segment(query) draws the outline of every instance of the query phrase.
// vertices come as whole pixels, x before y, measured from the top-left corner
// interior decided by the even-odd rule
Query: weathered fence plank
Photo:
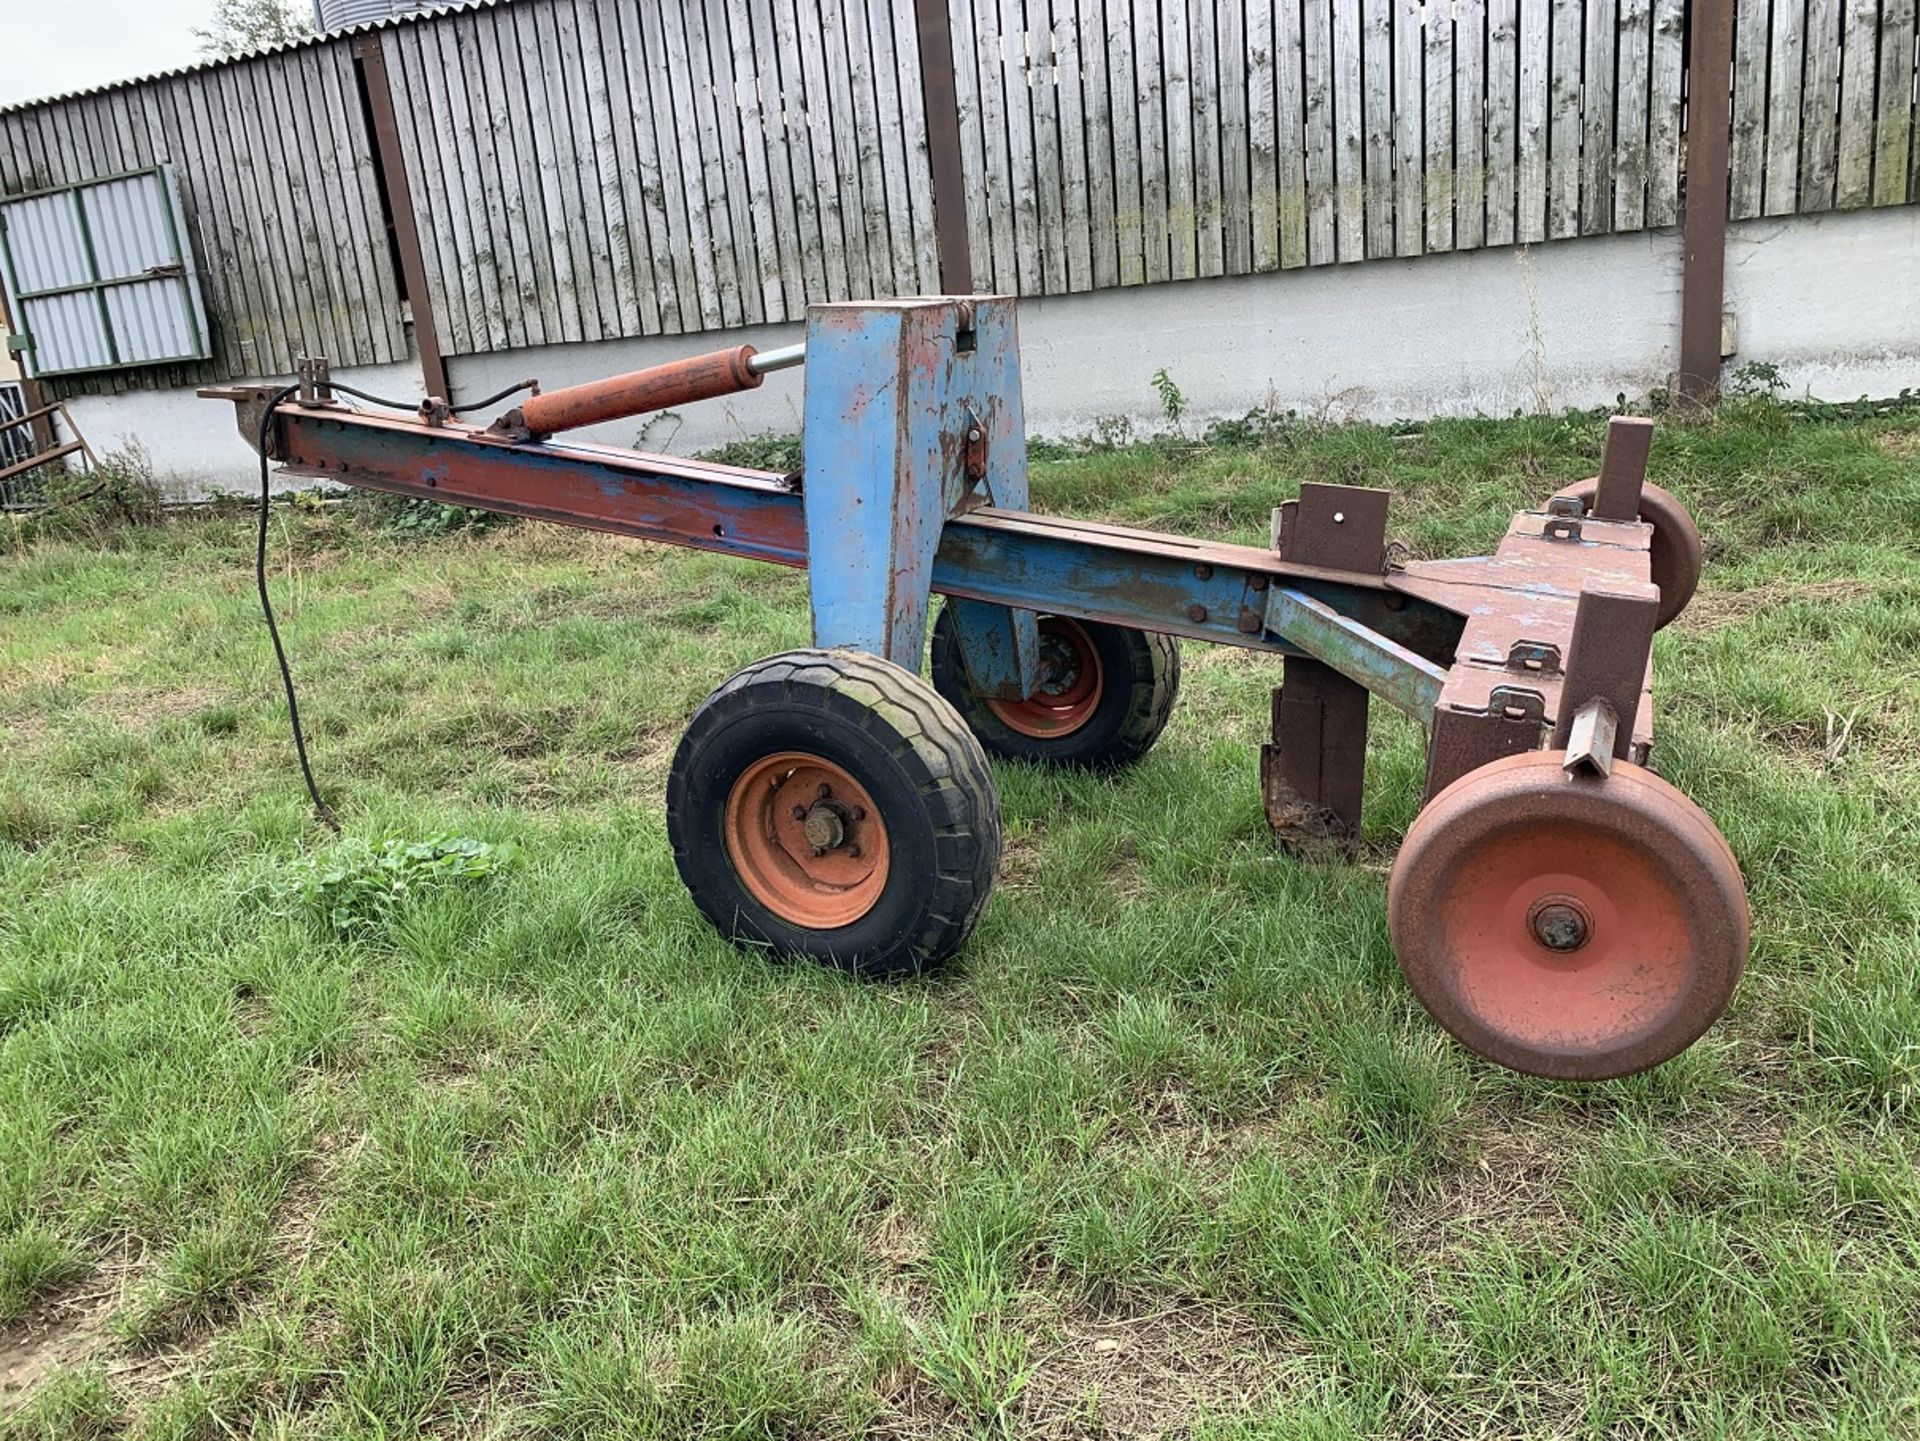
[[[1362,101],[1365,132],[1366,225],[1367,229],[1366,259],[1390,256],[1395,253],[1395,194],[1393,186],[1394,147],[1393,114],[1393,0],[1364,0]]]
[[[1361,0],[1332,0],[1334,75],[1336,226],[1339,261],[1347,262],[1365,259],[1367,252],[1368,200],[1365,171],[1367,155],[1363,134],[1362,75],[1362,21]]]
[[[1423,201],[1425,212],[1425,245],[1428,250],[1448,250],[1454,247],[1454,123],[1453,88],[1455,76],[1454,20],[1451,0],[1427,5],[1424,20],[1425,42],[1424,69],[1424,121],[1425,139]]]
[[[1619,0],[1617,19],[1617,63],[1615,131],[1611,158],[1613,201],[1610,223],[1601,229],[1634,230],[1643,226],[1647,202],[1652,0]]]
[[[1915,56],[1915,0],[1883,0],[1881,25],[1879,103],[1876,136],[1873,201],[1876,205],[1898,204],[1910,198]]]
[[[1422,62],[1422,32],[1423,0],[1395,0],[1391,12],[1393,149],[1394,185],[1393,189],[1395,253],[1403,257],[1424,253],[1422,165],[1424,160]]]
[[[1847,0],[1840,72],[1841,98],[1837,147],[1835,206],[1844,210],[1871,204],[1876,120],[1875,99],[1879,73],[1878,48],[1879,0]]]
[[[1275,0],[1275,75],[1277,98],[1276,146],[1279,164],[1279,210],[1281,266],[1296,267],[1307,264],[1306,134],[1303,98],[1303,45],[1301,0]]]
[[[1832,209],[1835,197],[1840,81],[1842,0],[1808,0],[1804,38],[1806,49],[1803,90],[1797,207],[1808,212]]]
[[[1583,75],[1580,97],[1583,123],[1580,210],[1580,234],[1602,234],[1614,228],[1614,197],[1615,113],[1617,106],[1616,55],[1620,21],[1614,0],[1586,0]]]
[[[1454,244],[1461,249],[1477,248],[1485,242],[1489,179],[1485,155],[1487,95],[1486,50],[1488,42],[1486,0],[1456,0],[1453,91],[1454,134],[1452,195],[1441,203],[1450,203],[1453,214]]]

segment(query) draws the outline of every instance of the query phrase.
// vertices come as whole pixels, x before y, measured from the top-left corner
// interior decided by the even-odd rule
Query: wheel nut
[[[1587,943],[1590,934],[1588,919],[1581,909],[1564,901],[1552,901],[1537,907],[1531,918],[1532,929],[1537,940],[1548,949],[1557,952],[1572,952]]]
[[[856,859],[860,857],[862,853],[861,847],[857,844],[853,844],[848,847],[848,853],[850,857]]]
[[[819,798],[825,799],[831,796],[831,786],[825,783],[821,783],[818,788],[817,794]]]
[[[857,805],[851,808],[850,815],[852,820],[856,821],[863,821],[866,817],[866,811],[864,807]]]
[[[794,805],[791,810],[791,818],[797,821],[804,821],[807,813],[806,808],[800,805]]]

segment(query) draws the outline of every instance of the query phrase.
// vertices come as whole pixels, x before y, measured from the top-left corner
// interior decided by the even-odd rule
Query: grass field
[[[1661,429],[1652,475],[1692,505],[1710,542],[1704,593],[1658,644],[1660,768],[1716,816],[1747,871],[1757,924],[1751,968],[1725,1022],[1658,1072],[1589,1089],[1525,1080],[1477,1062],[1442,1036],[1401,984],[1385,938],[1384,873],[1417,800],[1420,737],[1377,707],[1363,861],[1306,864],[1275,853],[1261,820],[1254,756],[1276,667],[1241,653],[1188,645],[1182,705],[1161,746],[1118,782],[1002,767],[1008,855],[981,930],[945,976],[874,986],[735,953],[702,925],[674,875],[659,803],[672,746],[698,700],[741,664],[807,640],[802,576],[527,524],[422,538],[384,531],[367,505],[276,510],[272,565],[322,778],[347,827],[337,843],[310,821],[252,588],[247,518],[211,516],[80,540],[0,538],[0,1430],[10,1436],[1011,1437],[1916,1436],[1920,1416],[1920,412],[1850,419],[1746,400],[1709,424]],[[1419,556],[1488,549],[1511,511],[1596,468],[1600,418],[1442,422],[1418,432],[1308,427],[1041,460],[1040,507],[1251,540],[1302,478],[1394,486],[1393,533]],[[376,865],[379,843],[445,832],[497,848]],[[368,881],[397,871],[415,882],[397,901]]]

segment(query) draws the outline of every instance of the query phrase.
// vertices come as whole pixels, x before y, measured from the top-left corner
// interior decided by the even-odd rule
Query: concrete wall
[[[1728,369],[1753,361],[1778,365],[1791,395],[1833,400],[1893,397],[1904,389],[1920,389],[1920,204],[1882,209],[1741,222],[1730,227],[1726,261],[1726,305],[1737,341]]]
[[[1151,376],[1164,366],[1183,390],[1195,423],[1267,406],[1335,418],[1391,419],[1597,406],[1663,389],[1677,366],[1681,247],[1676,231],[1653,232],[1033,299],[1020,306],[1028,428],[1037,435],[1082,436],[1118,418],[1147,431],[1162,424]],[[1778,365],[1791,393],[1841,400],[1920,387],[1920,207],[1737,223],[1728,236],[1727,305],[1736,346],[1728,367],[1758,360]],[[74,414],[99,449],[135,435],[186,490],[257,485],[254,457],[235,432],[230,408],[175,391],[74,401]],[[533,375],[550,389],[738,342],[769,348],[800,338],[800,328],[781,325],[714,334],[552,347],[448,361],[455,400],[471,400]],[[799,429],[803,371],[774,374],[756,391],[586,433],[596,440],[686,454],[756,435]],[[401,398],[419,394],[417,368],[398,365],[341,377]]]

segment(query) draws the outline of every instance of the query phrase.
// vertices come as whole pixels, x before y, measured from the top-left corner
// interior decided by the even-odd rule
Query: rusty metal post
[[[1690,7],[1687,118],[1685,134],[1684,254],[1679,399],[1682,404],[1703,409],[1717,403],[1720,387],[1731,120],[1730,86],[1733,39],[1733,0],[1692,0]]]
[[[1576,715],[1591,699],[1605,700],[1615,717],[1615,757],[1627,760],[1645,685],[1659,606],[1659,588],[1649,583],[1633,584],[1587,579],[1580,592],[1552,744],[1557,748],[1568,748]]]
[[[377,172],[390,220],[411,313],[416,347],[419,353],[424,387],[429,396],[452,399],[437,327],[404,156],[400,140],[391,84],[378,34],[356,36],[354,47],[365,91],[378,164]]]
[[[1653,422],[1648,418],[1616,416],[1609,419],[1601,468],[1587,512],[1599,520],[1634,522],[1640,518],[1640,501],[1654,430]]]
[[[1283,843],[1296,845],[1325,841],[1347,844],[1358,838],[1361,825],[1369,692],[1319,661],[1289,654],[1283,661],[1283,684],[1272,694],[1272,741],[1261,748],[1261,777],[1264,808],[1271,828]]]
[[[961,147],[950,16],[947,0],[915,0],[916,26],[934,210],[935,237],[941,290],[948,295],[968,295],[974,291],[969,235],[969,220]]]

